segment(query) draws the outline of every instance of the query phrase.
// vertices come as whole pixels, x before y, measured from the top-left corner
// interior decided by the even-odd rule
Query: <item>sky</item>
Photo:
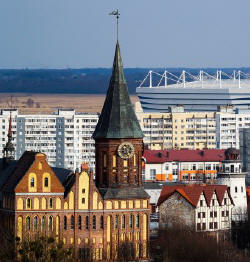
[[[219,68],[226,67],[250,67],[250,0],[244,0],[110,0],[0,0],[0,69],[13,68],[86,68],[111,67],[113,59],[116,40],[115,18],[108,14],[118,7],[120,14],[120,32],[119,37],[124,67],[194,67],[198,68],[211,67]]]

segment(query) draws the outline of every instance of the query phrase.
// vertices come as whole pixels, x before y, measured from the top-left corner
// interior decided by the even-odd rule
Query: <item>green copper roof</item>
[[[117,42],[116,46],[112,75],[110,81],[109,88],[107,92],[106,98],[98,123],[95,130],[93,134],[93,139],[106,138],[142,138],[143,134],[136,116],[130,99],[126,82],[124,75],[119,43]]]

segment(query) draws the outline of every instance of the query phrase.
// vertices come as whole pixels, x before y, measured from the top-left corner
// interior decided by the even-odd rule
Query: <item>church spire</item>
[[[128,89],[125,78],[123,70],[123,66],[120,49],[119,42],[117,41],[114,59],[113,66],[112,74],[109,85],[105,102],[97,125],[93,135],[93,139],[112,138],[142,138],[143,134],[136,116],[129,96]]]

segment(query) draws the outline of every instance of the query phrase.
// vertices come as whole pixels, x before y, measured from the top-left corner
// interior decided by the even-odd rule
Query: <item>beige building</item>
[[[150,150],[175,149],[186,149],[184,148],[193,149],[216,148],[216,112],[184,112],[182,105],[171,108],[171,112],[167,113],[158,113],[150,112],[144,113],[139,102],[137,102],[135,106],[137,117],[145,136],[144,139],[144,143]]]

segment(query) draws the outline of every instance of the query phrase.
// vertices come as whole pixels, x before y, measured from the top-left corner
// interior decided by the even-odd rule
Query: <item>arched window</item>
[[[82,228],[82,221],[81,216],[78,216],[78,229],[81,230]]]
[[[118,220],[119,218],[117,214],[115,217],[115,228],[118,228]]]
[[[51,215],[49,218],[49,230],[52,231],[53,229],[53,218]]]
[[[140,218],[139,219],[139,214],[137,214],[136,217],[136,227],[139,228]]]
[[[41,220],[41,227],[42,231],[45,230],[45,216],[43,216]]]
[[[27,200],[27,208],[31,208],[31,201],[29,197]]]
[[[30,187],[34,187],[35,186],[35,182],[34,177],[31,177],[30,182]]]
[[[26,218],[26,229],[29,230],[30,230],[30,218],[28,215]]]
[[[125,215],[122,215],[122,228],[125,229],[126,222]]]
[[[33,225],[35,232],[37,230],[38,224],[38,219],[36,215],[34,218]]]
[[[101,216],[100,219],[100,228],[103,229],[103,224],[104,226],[103,220],[103,216]]]
[[[53,208],[53,199],[51,197],[49,200],[49,207],[52,208]]]
[[[130,228],[133,228],[133,215],[131,213],[129,219],[129,224]]]
[[[49,186],[49,182],[48,177],[45,177],[44,180],[44,187],[48,187]]]
[[[93,222],[92,227],[94,229],[96,229],[96,216],[94,214],[93,218]]]
[[[86,216],[85,221],[85,228],[88,229],[89,229],[89,218],[90,217]]]
[[[64,230],[67,230],[67,218],[68,217],[64,216]]]
[[[70,227],[72,229],[74,229],[74,216],[73,215],[71,216]]]

